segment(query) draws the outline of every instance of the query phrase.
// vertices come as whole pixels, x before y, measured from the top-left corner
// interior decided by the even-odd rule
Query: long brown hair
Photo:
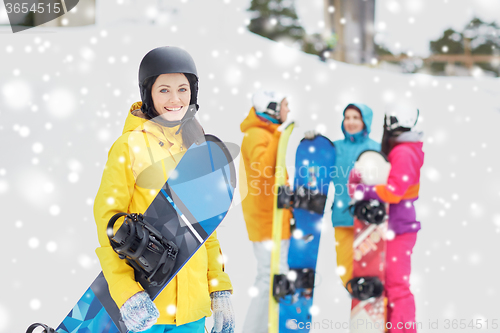
[[[384,127],[382,140],[381,145],[381,151],[387,156],[388,156],[392,149],[398,144],[397,139],[402,133],[410,131],[410,129],[408,128],[399,127],[394,130],[389,130],[387,124],[386,126],[387,114],[384,119]]]

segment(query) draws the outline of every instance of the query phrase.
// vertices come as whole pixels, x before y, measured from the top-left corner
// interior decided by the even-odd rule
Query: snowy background
[[[499,164],[500,80],[481,77],[459,78],[406,75],[334,62],[322,63],[318,59],[246,32],[244,1],[184,1],[171,1],[160,10],[148,6],[156,1],[143,1],[140,8],[129,1],[110,1],[98,8],[98,25],[79,28],[37,28],[13,35],[8,27],[0,29],[0,198],[2,218],[0,313],[0,332],[24,332],[29,324],[40,321],[56,327],[81,296],[101,269],[94,251],[98,245],[92,208],[109,148],[121,132],[130,105],[139,99],[137,68],[146,51],[161,45],[178,45],[189,51],[197,63],[200,78],[199,115],[206,132],[215,134],[223,140],[240,144],[242,139],[239,125],[251,107],[249,97],[258,88],[278,89],[290,96],[290,106],[298,123],[289,143],[288,165],[294,165],[294,151],[306,130],[316,129],[333,140],[342,138],[340,127],[343,109],[350,101],[364,102],[375,110],[372,138],[381,140],[384,105],[396,98],[408,98],[417,103],[421,111],[420,127],[425,133],[425,162],[422,172],[420,198],[417,202],[417,214],[423,225],[414,251],[411,281],[417,304],[417,321],[423,324],[423,332],[438,331],[428,329],[428,323],[438,321],[442,330],[446,319],[476,319],[500,322],[498,300],[500,293],[497,278],[500,247],[500,168]],[[239,333],[250,301],[249,291],[255,275],[255,262],[244,224],[240,205],[231,211],[219,229],[219,238],[227,260],[226,268],[234,285],[233,302]],[[332,223],[326,221],[320,247],[314,321],[330,320],[341,324],[349,321],[350,300],[337,275]],[[332,328],[330,332],[346,332]]]

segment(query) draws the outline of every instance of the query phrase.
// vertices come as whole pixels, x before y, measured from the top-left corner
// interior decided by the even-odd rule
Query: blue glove
[[[131,297],[124,303],[120,309],[120,313],[125,324],[128,330],[135,332],[142,332],[152,327],[156,322],[159,316],[159,312],[155,305],[151,300],[148,294],[144,291],[137,293]]]
[[[213,314],[214,314],[214,325],[212,329],[211,333],[234,333],[235,322],[234,313],[230,299],[231,291],[217,291],[210,294]]]

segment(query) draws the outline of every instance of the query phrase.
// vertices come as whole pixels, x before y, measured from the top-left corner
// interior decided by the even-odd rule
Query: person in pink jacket
[[[411,256],[416,240],[418,231],[421,227],[420,223],[416,218],[414,203],[418,198],[420,183],[420,170],[424,162],[423,141],[422,143],[423,132],[417,132],[414,128],[418,120],[419,110],[408,105],[397,104],[388,109],[385,118],[384,133],[382,141],[382,152],[386,154],[391,165],[390,173],[386,184],[367,186],[360,184],[361,177],[359,172],[355,170],[351,172],[349,182],[350,192],[356,200],[364,200],[375,199],[389,204],[388,238],[386,253],[386,276],[385,288],[388,301],[387,312],[387,326],[391,332],[404,332],[412,333],[416,332],[415,309],[414,297],[410,290]]]

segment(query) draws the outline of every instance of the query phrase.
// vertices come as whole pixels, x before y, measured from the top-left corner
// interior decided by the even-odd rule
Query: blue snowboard
[[[193,144],[184,155],[176,168],[144,214],[145,220],[151,224],[169,240],[174,242],[179,248],[176,262],[171,276],[163,286],[151,287],[139,280],[153,300],[173,278],[196,251],[204,243],[226,216],[231,204],[236,183],[236,175],[232,157],[227,146],[214,136],[206,135],[204,142],[199,145]],[[124,333],[128,332],[120,316],[119,310],[110,295],[107,283],[102,271],[56,330],[59,333]],[[233,144],[229,148],[236,151],[237,146]]]
[[[296,283],[297,288],[294,296],[287,296],[280,304],[279,332],[309,332],[305,325],[311,322],[312,317],[309,310],[313,304],[314,280],[321,230],[324,204],[318,213],[306,208],[299,208],[295,207],[293,212],[295,224],[292,228],[292,234],[288,256],[288,263],[291,273],[297,276]],[[335,164],[336,153],[333,143],[326,137],[318,135],[313,140],[303,139],[298,146],[296,153],[294,187],[294,193],[300,191],[313,194],[305,196],[311,197],[314,193],[319,193],[326,200],[332,169]]]

